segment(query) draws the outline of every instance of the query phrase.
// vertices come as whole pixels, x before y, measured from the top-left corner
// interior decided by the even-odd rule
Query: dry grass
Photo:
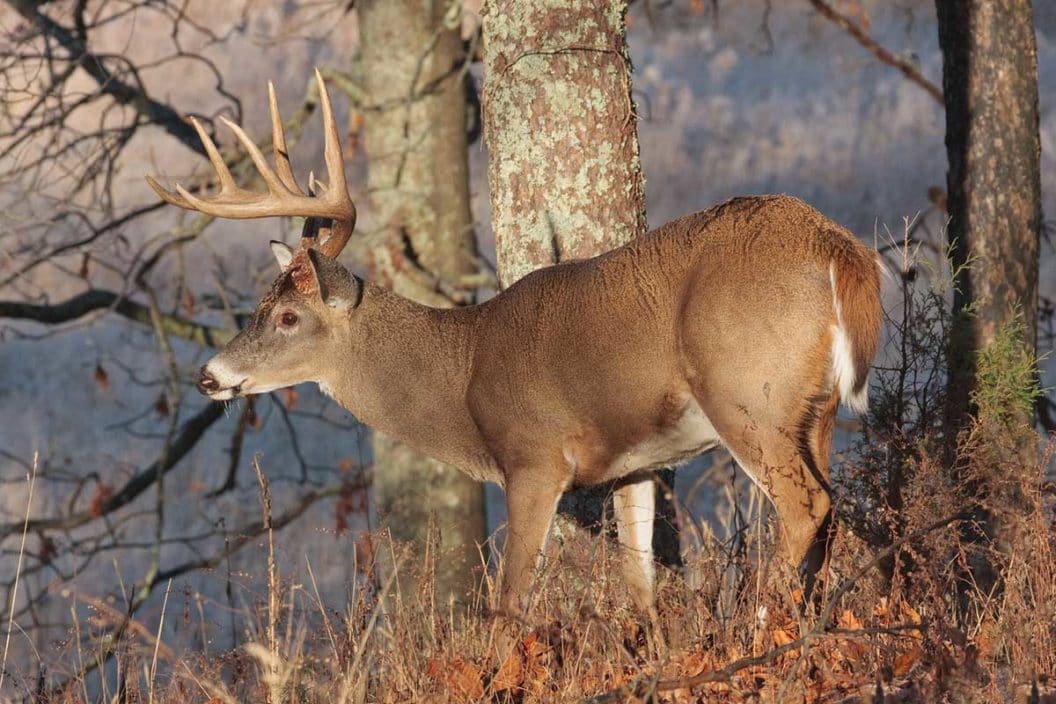
[[[963,564],[968,552],[957,520],[910,528],[898,545],[881,553],[846,530],[838,538],[820,616],[800,617],[796,590],[779,587],[782,578],[760,579],[760,555],[771,554],[769,531],[744,531],[741,544],[709,542],[686,565],[693,588],[680,575],[662,574],[659,587],[660,633],[649,633],[643,615],[632,610],[611,546],[603,539],[582,535],[555,549],[541,578],[531,627],[525,627],[521,649],[504,663],[493,662],[492,645],[500,619],[488,612],[491,584],[486,582],[475,608],[445,608],[434,603],[428,574],[422,576],[417,593],[395,593],[391,578],[380,592],[360,588],[339,612],[315,597],[307,569],[301,580],[272,580],[257,606],[242,614],[251,643],[218,656],[162,649],[145,626],[117,654],[127,700],[186,701],[356,702],[611,701],[704,702],[927,702],[1056,701],[1044,677],[1056,673],[1056,543],[1051,496],[1046,499],[1039,487],[1015,554],[1005,557],[1003,588],[998,596],[963,587]],[[50,701],[81,701],[89,694],[83,683],[74,682]],[[400,559],[401,569],[410,569],[415,560]],[[160,652],[158,674],[149,663]],[[266,553],[259,567],[268,570]]]

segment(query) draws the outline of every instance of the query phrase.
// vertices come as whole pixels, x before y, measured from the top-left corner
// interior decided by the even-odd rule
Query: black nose
[[[212,392],[215,392],[219,387],[219,383],[212,375],[208,373],[204,365],[197,374],[196,385],[200,392],[207,395]]]

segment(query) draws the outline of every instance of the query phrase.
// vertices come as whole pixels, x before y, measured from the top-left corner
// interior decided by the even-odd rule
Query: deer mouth
[[[216,391],[207,393],[209,398],[216,401],[224,401],[233,399],[244,395],[242,388],[245,380],[237,385],[217,390]]]
[[[201,392],[212,400],[217,401],[224,401],[231,400],[244,395],[243,388],[245,380],[238,384],[223,388],[214,388],[209,390],[205,390],[199,387]]]
[[[247,377],[238,383],[227,387],[201,391],[212,400],[219,401],[223,401],[232,400],[239,397],[246,397],[267,394],[273,391],[290,386],[287,384],[273,384],[257,385],[249,378]]]

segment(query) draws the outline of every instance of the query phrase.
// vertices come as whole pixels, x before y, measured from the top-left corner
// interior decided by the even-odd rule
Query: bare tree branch
[[[41,304],[0,300],[0,318],[19,319],[52,325],[70,321],[100,310],[110,310],[136,322],[146,325],[151,325],[151,315],[149,307],[111,291],[100,289],[90,289],[59,303],[53,304]],[[235,330],[209,326],[171,314],[161,315],[163,328],[166,333],[208,347],[221,347],[237,334]]]
[[[857,23],[847,16],[841,13],[824,0],[808,0],[818,13],[841,28],[849,34],[864,48],[871,53],[881,62],[897,69],[909,79],[924,89],[941,105],[945,105],[943,93],[939,87],[924,76],[914,64],[893,54],[875,40]]]
[[[113,512],[130,503],[158,480],[158,475],[171,471],[187,453],[194,447],[201,437],[223,414],[225,406],[221,403],[211,402],[195,415],[183,423],[171,446],[160,459],[134,475],[95,511],[88,510],[75,512],[60,517],[35,519],[30,521],[28,531],[63,529],[70,530]],[[0,540],[23,529],[20,523],[0,523]]]
[[[167,105],[151,98],[142,86],[134,86],[120,80],[106,68],[104,58],[89,51],[86,42],[71,29],[55,21],[41,12],[42,3],[37,0],[6,0],[23,18],[32,22],[41,32],[54,39],[71,54],[71,60],[87,72],[98,84],[101,92],[132,108],[176,138],[187,147],[206,157],[205,151],[191,125],[186,122],[180,114]]]

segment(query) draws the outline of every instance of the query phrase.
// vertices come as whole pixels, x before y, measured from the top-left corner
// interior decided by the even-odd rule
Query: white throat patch
[[[332,389],[328,383],[322,381],[318,381],[317,384],[321,392],[327,396],[331,398],[337,400]]]

